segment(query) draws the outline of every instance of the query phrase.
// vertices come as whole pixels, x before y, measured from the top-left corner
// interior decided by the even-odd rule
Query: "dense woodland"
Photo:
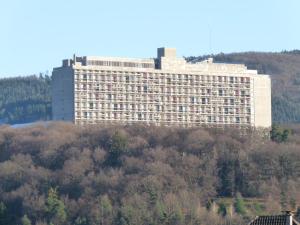
[[[36,76],[20,77],[12,78],[0,79],[0,124],[3,123],[13,124],[22,123],[27,123],[42,120],[47,120],[51,119],[51,93],[50,88],[51,80],[49,76],[45,75]]]
[[[0,225],[105,225],[109,224],[124,225],[185,225],[189,224],[216,225],[230,224],[235,225],[245,224],[259,214],[278,213],[285,209],[297,209],[300,202],[300,151],[300,126],[295,125],[284,129],[277,126],[272,134],[273,141],[263,137],[261,131],[248,131],[241,135],[239,130],[191,129],[168,128],[143,126],[99,126],[79,127],[66,123],[50,123],[15,129],[8,126],[0,126]]]

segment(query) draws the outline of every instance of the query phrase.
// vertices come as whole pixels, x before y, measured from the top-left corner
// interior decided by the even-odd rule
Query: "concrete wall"
[[[76,123],[96,123],[105,121],[138,122],[142,121],[160,123],[169,125],[184,124],[191,126],[205,124],[217,124],[250,125],[256,127],[271,128],[271,81],[269,75],[258,75],[256,70],[248,70],[245,65],[235,64],[214,63],[212,59],[196,63],[187,63],[184,58],[176,58],[176,49],[168,49],[160,48],[154,69],[154,59],[137,59],[106,57],[74,57],[75,59],[64,62],[62,67],[53,70],[53,119],[72,121]],[[138,66],[125,67],[99,63],[87,64],[88,60],[115,62],[136,62]],[[153,68],[141,68],[139,63],[146,63],[153,64]],[[168,112],[161,109],[155,110],[154,105],[164,105]],[[188,113],[183,114],[179,106],[183,107],[183,104],[185,108],[190,107]],[[211,99],[210,103],[200,103],[202,97]],[[89,76],[83,80],[78,74],[85,75],[88,71]],[[204,89],[209,89],[212,95],[207,97]],[[153,93],[148,96],[141,96],[141,93],[148,93],[149,90]],[[135,104],[139,110],[133,110],[128,107]],[[135,77],[130,81],[125,81],[125,76]],[[147,91],[136,88],[143,87],[147,82]],[[219,89],[224,89],[226,94],[218,94]],[[78,70],[76,80],[74,82],[74,70]],[[195,97],[196,102],[191,103],[191,97]],[[235,101],[229,105],[228,101],[233,99]],[[73,85],[76,81],[76,91]],[[91,92],[88,96],[87,89]],[[114,96],[113,100],[108,98]],[[87,104],[93,106],[88,108]],[[155,97],[152,96],[155,90]],[[141,119],[138,119],[141,114]]]
[[[52,112],[53,120],[75,121],[74,120],[74,73],[72,68],[70,67],[62,67],[60,68],[56,68],[53,70],[52,77]]]
[[[271,108],[271,80],[269,76],[265,76],[255,75],[253,81],[253,100],[255,113],[254,114],[254,123],[255,127],[261,127],[266,128],[271,127],[272,123]]]

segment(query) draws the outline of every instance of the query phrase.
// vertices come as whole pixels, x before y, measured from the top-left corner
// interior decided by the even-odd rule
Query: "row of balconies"
[[[130,91],[126,91],[124,94],[124,91],[87,91],[83,91],[75,89],[75,95],[80,96],[95,95],[93,96],[99,95],[118,94],[122,93],[122,95],[134,95],[146,97],[155,96],[165,96],[163,97],[170,96],[178,96],[199,97],[217,97],[224,98],[228,97],[243,98],[249,98],[251,97],[250,93],[234,93],[234,92],[218,94],[219,93],[197,93],[193,92],[187,93],[182,93],[167,91],[165,93],[157,92],[144,92],[138,91],[140,92]]]
[[[243,95],[250,95],[250,90],[248,89],[229,89],[224,88],[220,89],[210,89],[209,93],[207,90],[205,91],[202,89],[197,90],[193,89],[180,89],[174,88],[176,89],[171,88],[161,89],[149,87],[145,87],[141,88],[142,87],[127,88],[123,87],[117,88],[89,88],[79,87],[81,88],[75,87],[75,91],[79,92],[90,93],[94,93],[101,92],[99,93],[112,92],[120,92],[120,91],[128,93],[134,93],[138,92],[139,93],[144,93],[148,94],[153,93],[160,93],[167,94],[171,93],[176,94],[188,94],[192,93],[197,94],[207,94],[212,95],[210,94],[221,95],[226,95],[226,91],[233,95],[240,95],[235,93],[233,92],[245,92],[245,94],[240,94]],[[222,93],[219,92],[222,91]]]
[[[175,75],[165,74],[158,74],[155,76],[148,76],[144,74],[142,76],[138,73],[128,73],[130,74],[122,73],[114,73],[110,72],[105,72],[98,74],[89,75],[83,74],[75,74],[75,79],[86,80],[98,80],[104,81],[109,80],[107,81],[122,82],[130,82],[146,80],[146,81],[150,80],[157,80],[169,82],[175,81],[182,82],[205,82],[226,83],[250,83],[250,77],[231,77],[225,76],[203,75],[183,75],[179,74]]]
[[[147,87],[153,89],[171,88],[179,89],[183,89],[194,90],[206,88],[215,89],[240,89],[238,90],[246,89],[250,89],[250,86],[244,85],[224,85],[206,84],[202,83],[196,86],[195,84],[194,86],[181,84],[176,85],[164,84],[143,83],[134,83],[130,84],[116,83],[109,82],[105,83],[92,83],[76,82],[74,85],[75,88],[98,89],[107,89],[112,88],[117,89],[115,88],[135,89],[139,87]]]
[[[247,109],[235,108],[234,109],[226,108],[221,110],[214,110],[211,108],[199,109],[195,110],[191,110],[175,108],[170,108],[164,107],[166,108],[157,109],[151,108],[153,109],[143,109],[139,108],[131,109],[107,108],[98,109],[94,108],[95,109],[85,108],[76,108],[76,111],[79,112],[87,111],[93,113],[134,113],[138,112],[147,113],[153,113],[155,112],[161,114],[161,115],[166,114],[183,114],[189,113],[186,115],[204,115],[208,114],[221,115],[235,115],[246,116],[251,115],[251,111],[248,107]]]
[[[156,86],[162,85],[175,86],[190,86],[188,87],[195,86],[201,86],[205,85],[214,86],[225,86],[234,87],[241,86],[246,88],[250,88],[250,83],[230,83],[210,82],[181,82],[179,81],[175,82],[157,81],[153,80],[155,81],[136,81],[132,82],[106,81],[101,81],[101,83],[102,85],[107,83],[112,84],[132,85],[137,84],[149,84],[149,85],[153,84]],[[75,83],[94,84],[100,82],[98,81],[78,80],[75,80]]]
[[[116,81],[118,82],[110,81],[101,81],[101,83],[98,83],[99,82],[100,81],[77,80],[75,80],[75,83],[91,84],[95,84],[96,83],[101,84],[99,85],[109,84],[116,85],[114,84],[127,85],[134,85],[138,84],[140,85],[144,85],[149,84],[147,85],[164,86],[166,85],[171,86],[181,86],[185,87],[185,86],[189,87],[202,86],[208,85],[209,86],[215,86],[222,87],[220,86],[239,87],[250,88],[250,83],[230,83],[210,82],[195,82],[191,83],[185,82],[173,82],[169,83],[164,81],[150,81],[152,82],[146,81],[142,81],[126,82],[122,82]]]
[[[168,118],[152,118],[134,117],[136,118],[126,117],[122,118],[118,117],[88,118],[89,117],[76,117],[75,120],[77,122],[86,120],[87,121],[98,121],[100,122],[112,120],[113,121],[119,121],[123,122],[127,121],[138,122],[149,122],[170,123],[174,123],[172,124],[180,123],[195,124],[199,123],[218,124],[251,124],[251,121],[248,119],[241,119],[238,117],[234,117],[226,119],[224,118],[211,118],[209,117],[201,119],[196,119],[192,120],[187,118],[177,118],[177,120],[175,120]]]
[[[116,105],[114,104],[122,105],[124,109],[127,105],[135,105],[135,107],[146,105],[144,106],[148,108],[154,105],[158,105],[168,107],[168,106],[172,107],[183,106],[193,109],[201,108],[205,107],[206,108],[223,107],[230,108],[244,108],[249,107],[252,105],[250,103],[246,104],[232,104],[234,105],[228,104],[223,104],[225,103],[220,104],[219,102],[212,102],[204,104],[188,104],[185,102],[169,102],[165,103],[161,102],[154,102],[156,101],[150,102],[141,102],[137,103],[136,101],[116,101],[109,103],[105,101],[89,101],[89,104],[84,101],[80,102],[81,101],[77,101],[75,105],[77,107],[87,108],[91,107],[96,108],[107,108],[111,107],[108,105]]]
[[[229,128],[235,127],[239,129],[240,129],[242,133],[244,129],[248,129],[251,124],[247,124],[223,123],[206,123],[200,122],[194,123],[196,122],[190,123],[177,123],[169,122],[149,121],[145,122],[137,121],[131,121],[111,120],[79,120],[74,122],[79,125],[83,125],[104,124],[126,124],[131,125],[138,124],[143,123],[141,124],[160,126],[171,127],[182,127],[186,128],[193,127],[203,127],[224,129],[227,127],[231,127]]]

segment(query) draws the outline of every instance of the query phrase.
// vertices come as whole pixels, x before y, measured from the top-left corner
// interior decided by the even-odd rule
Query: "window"
[[[207,119],[208,122],[211,122],[212,121],[211,116],[208,116]]]
[[[223,90],[219,89],[219,96],[223,96]]]
[[[144,89],[145,94],[148,90],[148,88],[145,84]]]
[[[140,113],[138,113],[138,120],[142,120],[142,114]]]
[[[191,97],[191,99],[190,97],[191,103],[196,103],[196,98],[195,97]]]
[[[206,98],[202,98],[202,104],[206,104]]]
[[[227,115],[229,111],[228,108],[224,108],[225,115],[226,113]]]

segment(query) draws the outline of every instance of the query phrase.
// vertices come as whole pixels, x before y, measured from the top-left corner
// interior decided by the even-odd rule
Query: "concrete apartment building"
[[[190,64],[183,58],[176,57],[176,49],[170,48],[159,48],[155,59],[135,59],[127,58],[86,56],[63,60],[62,66],[53,69],[53,95],[52,99],[53,113],[53,120],[60,120],[71,121],[77,124],[118,123],[132,124],[142,123],[166,126],[179,126],[183,127],[204,126],[236,126],[240,127],[247,126],[267,128],[271,127],[271,81],[268,75],[258,74],[256,70],[248,70],[245,65],[235,64],[214,63],[212,59]]]

